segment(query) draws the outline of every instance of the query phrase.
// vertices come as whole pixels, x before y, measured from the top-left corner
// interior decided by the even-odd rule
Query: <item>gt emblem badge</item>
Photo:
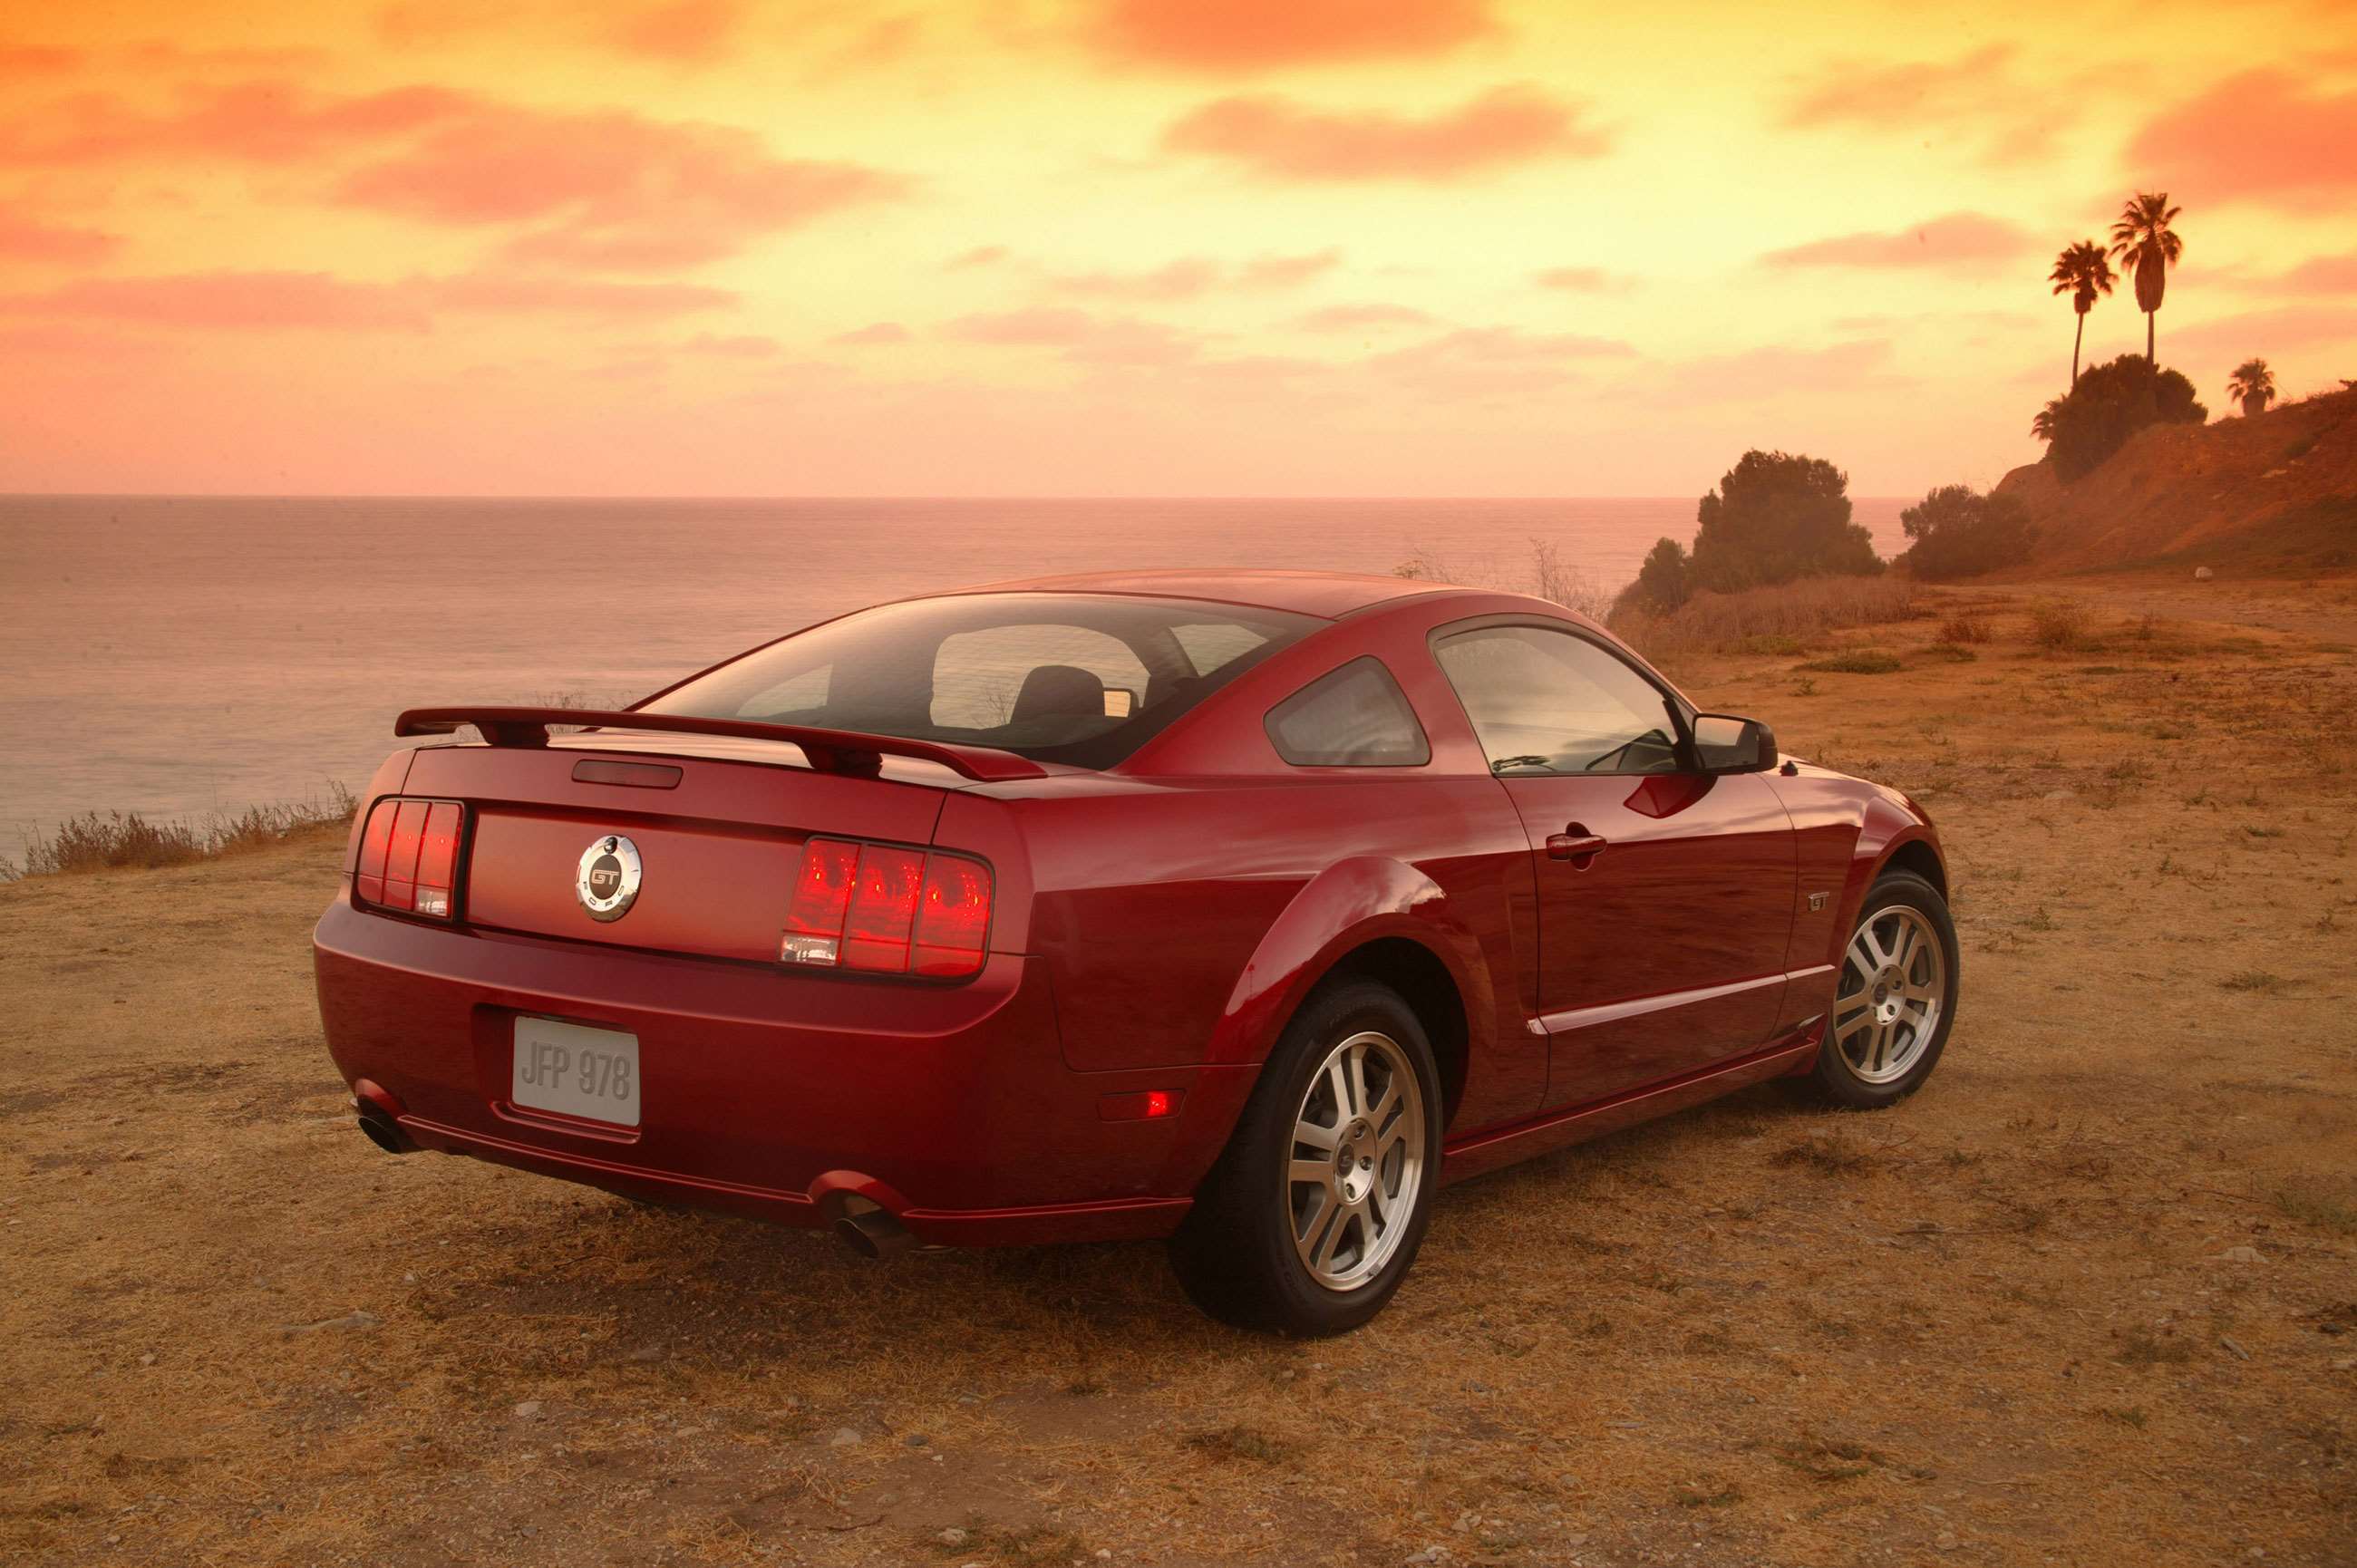
[[[1825,892],[1812,892],[1807,897],[1807,907],[1811,912],[1822,911],[1825,908],[1829,895]]]
[[[639,894],[643,869],[639,851],[630,839],[619,835],[608,835],[594,841],[579,859],[576,895],[586,911],[594,918],[604,923],[620,918],[629,909]]]

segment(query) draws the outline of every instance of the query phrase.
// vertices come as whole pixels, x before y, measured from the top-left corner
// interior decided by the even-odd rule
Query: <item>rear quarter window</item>
[[[1269,711],[1264,725],[1279,756],[1290,765],[1307,767],[1417,767],[1430,761],[1430,746],[1409,703],[1386,667],[1374,656],[1363,656],[1321,677]]]

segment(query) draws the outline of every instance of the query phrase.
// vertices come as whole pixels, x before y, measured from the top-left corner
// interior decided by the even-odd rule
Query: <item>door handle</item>
[[[1607,840],[1602,836],[1589,832],[1583,824],[1573,822],[1561,833],[1549,835],[1545,841],[1545,852],[1551,859],[1572,861],[1576,868],[1584,869],[1607,845]]]

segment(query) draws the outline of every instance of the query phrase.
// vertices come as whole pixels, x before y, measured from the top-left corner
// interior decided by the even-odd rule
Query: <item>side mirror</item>
[[[1756,720],[1723,714],[1700,714],[1695,719],[1693,729],[1695,746],[1703,772],[1713,775],[1770,771],[1779,765],[1780,756],[1772,730]]]

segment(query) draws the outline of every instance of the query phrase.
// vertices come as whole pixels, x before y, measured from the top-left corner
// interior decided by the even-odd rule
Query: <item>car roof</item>
[[[965,594],[1027,592],[1116,595],[1196,599],[1274,609],[1330,619],[1394,599],[1448,590],[1450,585],[1394,576],[1335,572],[1259,569],[1168,569],[1061,575],[999,582],[957,590]]]

